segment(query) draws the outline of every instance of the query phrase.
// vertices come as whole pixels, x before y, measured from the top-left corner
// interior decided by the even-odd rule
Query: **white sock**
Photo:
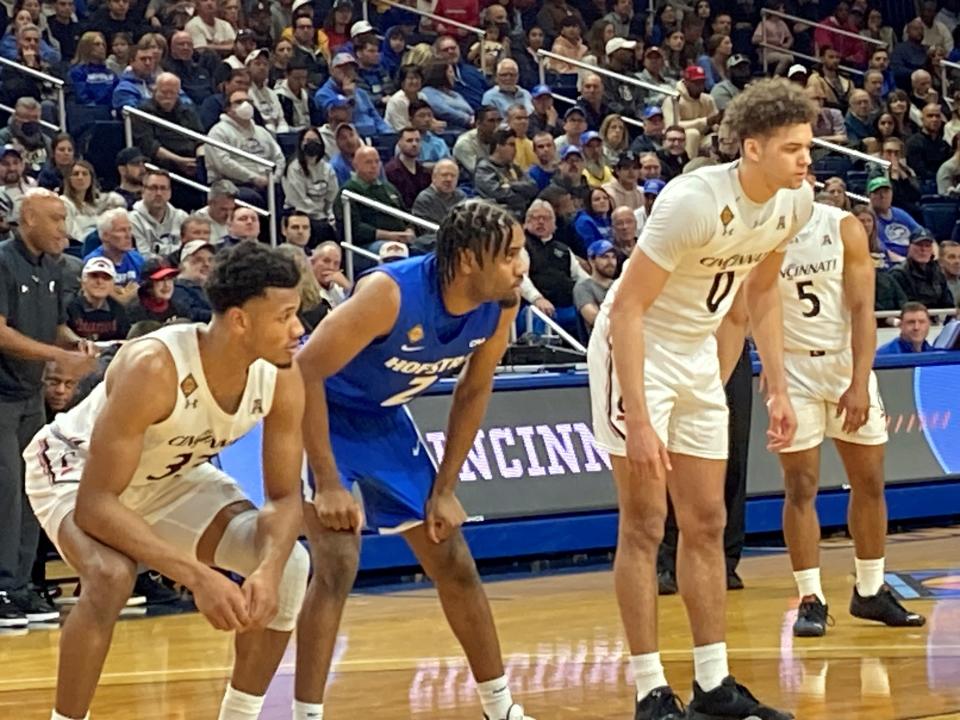
[[[668,685],[664,672],[659,652],[630,656],[630,665],[636,685],[638,701],[642,700],[654,689]]]
[[[511,693],[505,675],[491,680],[477,683],[477,689],[484,713],[491,720],[504,720],[513,702]]]
[[[294,700],[293,709],[293,720],[323,720],[323,704],[308,703]]]
[[[72,718],[68,716],[63,715],[59,713],[54,709],[51,714],[51,720],[89,720],[90,716],[89,710],[82,718]]]
[[[264,701],[264,697],[248,694],[235,689],[232,685],[228,685],[221,704],[219,720],[258,720]]]
[[[884,574],[885,558],[867,560],[855,559],[856,575],[856,584],[859,594],[863,597],[868,597],[876,595],[880,590],[884,580]]]
[[[814,595],[820,599],[821,603],[826,604],[826,600],[821,585],[820,567],[797,571],[793,573],[798,589],[800,599],[810,595]]]
[[[695,674],[695,679],[697,683],[704,692],[708,692],[720,686],[722,682],[729,674],[727,655],[727,647],[725,642],[720,642],[694,648]]]

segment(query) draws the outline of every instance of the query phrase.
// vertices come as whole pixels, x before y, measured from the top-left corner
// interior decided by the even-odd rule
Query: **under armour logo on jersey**
[[[197,398],[192,399],[188,398],[185,401],[184,409],[195,409],[198,407],[199,399]]]
[[[188,374],[182,381],[180,384],[180,388],[186,398],[198,389],[198,384],[192,374]]]
[[[253,402],[251,410],[251,414],[263,414],[262,399],[257,398]]]
[[[727,236],[733,234],[733,230],[730,225],[735,216],[729,205],[725,205],[720,214],[720,220],[723,226],[722,235]]]

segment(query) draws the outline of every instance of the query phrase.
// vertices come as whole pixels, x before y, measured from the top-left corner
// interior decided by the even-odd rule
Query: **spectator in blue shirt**
[[[431,169],[434,164],[441,159],[451,157],[451,152],[445,141],[431,131],[435,119],[432,109],[428,103],[422,100],[414,100],[409,103],[409,113],[410,125],[420,132],[420,151],[419,160],[427,169]]]
[[[921,227],[906,211],[893,206],[893,191],[891,181],[885,176],[877,176],[868,181],[867,190],[873,210],[877,217],[877,235],[879,243],[885,254],[888,267],[901,262],[906,259],[909,246],[909,239],[912,233]]]
[[[69,69],[69,81],[73,89],[74,103],[81,105],[95,105],[111,107],[113,93],[118,83],[118,78],[105,64],[107,53],[106,41],[100,32],[90,31],[83,34],[78,43],[75,63]]]
[[[528,175],[537,183],[539,190],[543,190],[549,185],[557,170],[558,161],[555,140],[549,132],[542,131],[536,133],[532,139],[534,154],[536,158],[535,163],[528,169]]]
[[[496,69],[496,77],[497,85],[484,93],[482,97],[482,104],[495,106],[500,112],[505,117],[510,107],[518,104],[523,106],[529,114],[534,112],[531,93],[527,90],[518,86],[519,72],[517,63],[508,57],[498,63]]]
[[[126,106],[136,107],[152,97],[152,84],[156,62],[156,54],[154,48],[145,46],[135,49],[129,69],[122,74],[118,83],[113,92],[112,99],[113,108],[117,110]]]
[[[385,108],[387,99],[395,90],[394,82],[385,67],[381,62],[380,41],[374,33],[356,36],[353,42],[355,55],[358,63],[357,70],[357,81],[358,87],[366,92],[370,97],[376,109],[382,113]]]
[[[907,302],[901,310],[900,319],[900,335],[877,349],[876,355],[888,355],[918,353],[930,351],[934,349],[926,339],[931,326],[931,320],[926,306],[917,302]]]
[[[318,107],[325,108],[337,94],[354,98],[354,124],[358,132],[365,137],[384,134],[394,134],[393,130],[385,121],[376,108],[369,94],[357,85],[357,76],[358,64],[354,57],[346,53],[337,53],[330,64],[331,76],[317,91],[314,97]]]
[[[593,243],[599,240],[612,240],[612,225],[611,221],[612,203],[610,196],[603,188],[596,187],[590,190],[585,207],[577,213],[574,223],[574,227],[584,246],[588,247]]]
[[[112,261],[116,270],[116,285],[115,298],[125,304],[135,299],[141,269],[145,260],[133,247],[132,227],[127,210],[119,207],[104,212],[98,217],[97,230],[102,244],[84,258],[84,262],[94,257],[106,257]]]
[[[448,131],[465,131],[474,124],[474,110],[464,97],[454,89],[455,81],[455,74],[454,67],[451,63],[443,61],[432,61],[425,69],[423,75],[423,87],[421,91],[423,98],[430,104],[436,117],[446,123]]]
[[[34,49],[42,62],[51,65],[59,63],[61,59],[60,52],[42,37],[40,28],[32,22],[27,22],[14,30],[16,23],[11,24],[11,28],[7,32],[0,40],[0,57],[10,60],[20,61],[21,50],[27,48]]]
[[[355,127],[348,123],[343,123],[337,127],[334,132],[337,151],[330,160],[330,165],[336,174],[339,186],[343,186],[350,178],[353,171],[353,159],[356,152],[362,145],[360,138]]]

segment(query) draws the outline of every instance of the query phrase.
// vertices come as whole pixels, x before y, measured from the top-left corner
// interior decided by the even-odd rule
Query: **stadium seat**
[[[847,189],[851,192],[863,195],[866,195],[866,186],[868,177],[868,173],[865,171],[856,171],[852,170],[847,172],[845,180],[847,185]]]
[[[849,159],[845,156],[831,155],[826,155],[815,162],[813,166],[814,171],[818,179],[822,181],[835,176],[845,177],[850,169],[851,164]]]
[[[950,238],[960,210],[960,199],[940,196],[923,196],[920,205],[922,213],[924,226],[932,233],[937,240],[942,240]]]
[[[278,133],[276,139],[280,147],[284,157],[291,157],[296,153],[297,147],[297,140],[299,132]],[[326,152],[327,158],[331,157],[333,153],[333,149],[327,147]]]
[[[112,120],[112,110],[109,106],[67,104],[66,109],[67,131],[77,140],[78,144],[82,144],[82,138],[91,130],[96,122],[106,122]]]

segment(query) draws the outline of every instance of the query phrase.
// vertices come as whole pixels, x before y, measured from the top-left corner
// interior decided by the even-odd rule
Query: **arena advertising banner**
[[[532,380],[529,388],[496,390],[491,400],[486,418],[461,473],[458,493],[469,515],[475,520],[584,512],[615,508],[615,496],[607,453],[597,446],[592,433],[588,392],[585,374],[581,383],[563,387],[536,387],[540,380]],[[886,462],[888,483],[924,481],[960,474],[960,393],[960,364],[911,368],[881,369],[877,373],[886,409],[890,438]],[[765,448],[766,410],[755,392],[749,453],[748,492],[753,495],[781,494],[782,486],[778,462]],[[450,394],[435,394],[416,399],[409,406],[430,452],[438,459],[443,455]],[[259,433],[254,433],[222,453],[223,468],[239,479],[254,500],[260,500]],[[842,465],[831,443],[824,444],[822,472],[823,488],[840,487],[844,482]]]

